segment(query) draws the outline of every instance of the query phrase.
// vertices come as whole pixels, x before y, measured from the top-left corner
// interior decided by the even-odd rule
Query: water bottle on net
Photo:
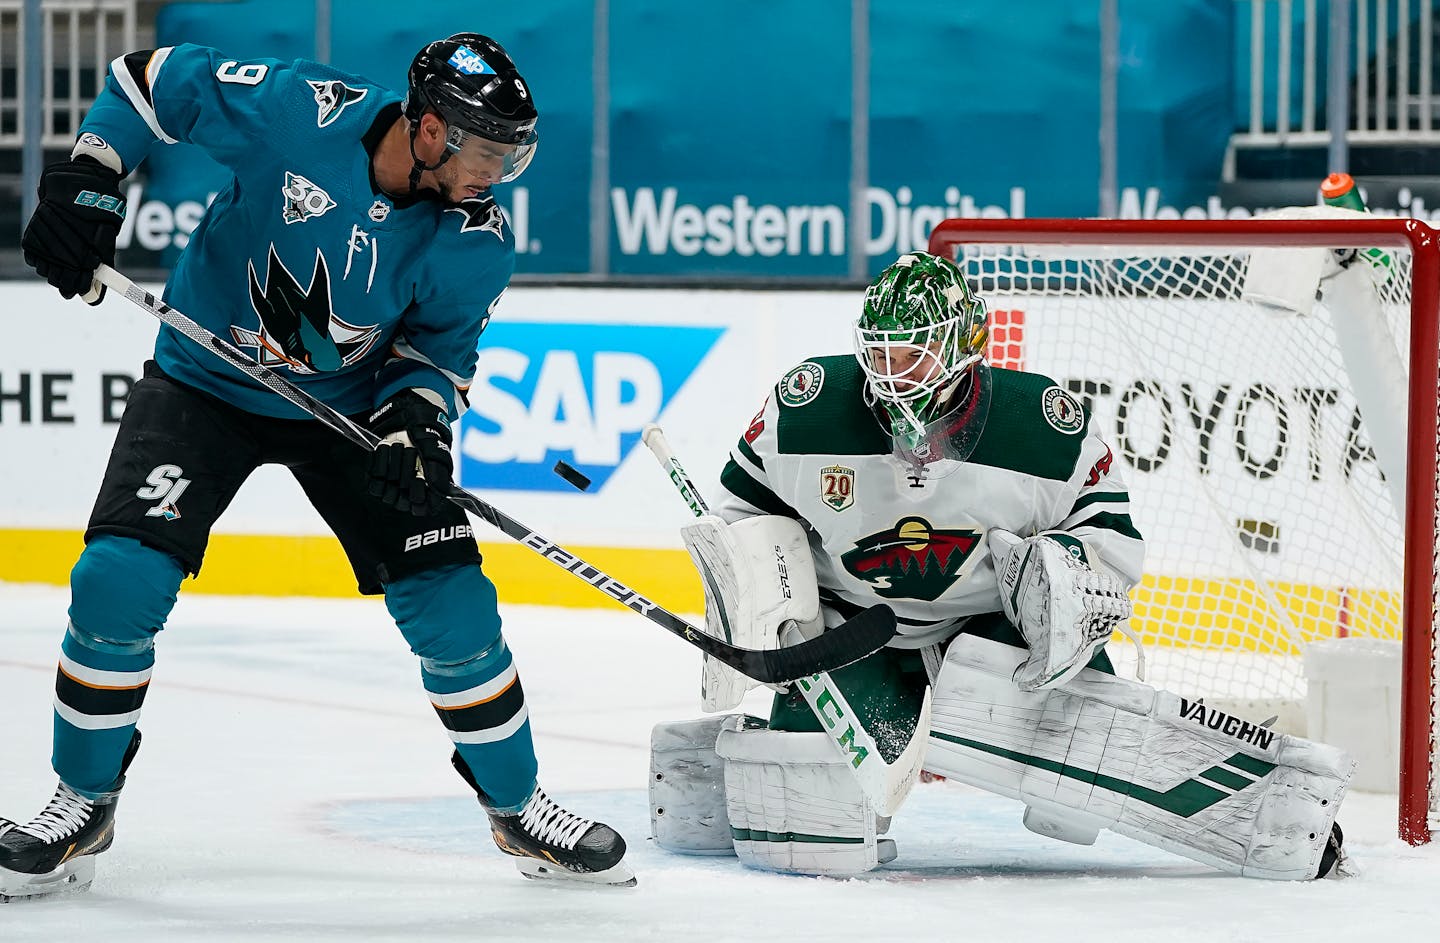
[[[1354,180],[1350,175],[1343,173],[1332,173],[1321,183],[1320,192],[1326,204],[1363,213],[1369,212]],[[1393,263],[1389,254],[1377,248],[1359,249],[1359,253],[1375,270],[1375,274],[1382,278],[1389,275]]]

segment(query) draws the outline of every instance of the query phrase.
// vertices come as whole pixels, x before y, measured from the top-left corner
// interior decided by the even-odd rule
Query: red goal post
[[[1404,497],[1369,498],[1380,543],[1403,529],[1403,550],[1396,540],[1395,590],[1342,576],[1301,580],[1278,566],[1273,574],[1255,574],[1253,558],[1277,558],[1282,524],[1263,521],[1233,544],[1240,578],[1203,581],[1192,572],[1180,577],[1201,614],[1179,619],[1191,639],[1213,630],[1218,657],[1196,651],[1198,661],[1249,660],[1270,672],[1303,642],[1369,622],[1378,636],[1399,636],[1402,666],[1399,751],[1400,837],[1413,844],[1425,843],[1440,822],[1440,703],[1435,624],[1437,609],[1436,533],[1440,526],[1440,486],[1437,482],[1437,412],[1440,408],[1440,232],[1417,220],[1356,215],[1352,218],[1204,220],[946,219],[930,234],[929,252],[959,259],[992,309],[1003,349],[992,334],[992,355],[1044,347],[1045,330],[1089,330],[1119,309],[1150,303],[1157,312],[1134,317],[1161,327],[1137,348],[1141,358],[1159,357],[1182,383],[1186,403],[1205,400],[1206,372],[1225,374],[1235,361],[1295,361],[1296,376],[1306,376],[1308,347],[1278,338],[1258,354],[1248,349],[1250,329],[1215,338],[1201,332],[1179,339],[1189,320],[1208,321],[1224,300],[1223,324],[1246,299],[1240,287],[1253,249],[1385,250],[1384,265],[1372,279],[1389,281],[1384,299],[1398,330],[1399,357],[1408,362],[1407,421],[1403,429]],[[1343,378],[1324,390],[1323,406],[1315,406],[1316,391],[1306,384],[1308,418],[1317,428],[1294,433],[1281,394],[1264,382],[1247,387],[1253,408],[1234,417],[1235,452],[1249,465],[1234,475],[1266,505],[1287,484],[1279,458],[1303,468],[1291,475],[1302,493],[1325,477],[1350,484],[1376,456],[1355,404],[1341,473],[1323,473],[1317,417],[1351,401]],[[1198,479],[1208,479],[1221,449],[1206,440],[1233,384],[1211,394],[1209,417],[1191,406],[1190,427],[1164,413],[1147,466],[1157,470],[1183,433],[1199,432]],[[1082,391],[1081,381],[1053,366],[1079,364],[1067,334],[1061,354],[1017,362]],[[1250,459],[1257,422],[1245,423],[1267,407],[1279,418],[1270,431],[1275,447],[1268,464]],[[1119,417],[1132,423],[1147,392],[1170,411],[1159,381],[1152,390],[1136,380],[1121,403]],[[1276,646],[1267,639],[1268,623],[1277,619],[1297,634]],[[1280,614],[1241,616],[1235,610],[1252,596]],[[1291,319],[1309,338],[1329,315],[1321,313]],[[1316,353],[1316,364],[1340,374],[1350,369],[1339,356]],[[1134,501],[1141,500],[1147,476],[1125,466]],[[1309,474],[1293,454],[1305,433],[1311,438]],[[1287,540],[1308,523],[1292,509],[1283,521]],[[1275,318],[1253,316],[1256,335],[1270,336]],[[1231,683],[1259,687],[1271,684],[1256,672]],[[1216,366],[1189,359],[1218,347]],[[1369,476],[1383,484],[1400,476],[1394,469]],[[1325,499],[1320,506],[1326,514],[1350,499]],[[1199,585],[1217,587],[1213,600],[1192,590]],[[1227,522],[1250,526],[1226,505]],[[1135,525],[1151,539],[1136,504]],[[1392,620],[1381,612],[1399,595]],[[1182,522],[1167,529],[1184,534],[1189,526]],[[1101,383],[1084,390],[1114,393]],[[1366,427],[1380,410],[1367,410]],[[1379,608],[1356,608],[1358,599]],[[1295,555],[1317,558],[1324,550]],[[1111,357],[1129,356],[1113,346]],[[1292,687],[1276,696],[1294,697]],[[1295,590],[1308,583],[1307,597]]]

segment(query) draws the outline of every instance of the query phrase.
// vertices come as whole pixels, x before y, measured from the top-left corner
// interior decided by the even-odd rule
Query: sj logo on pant
[[[155,501],[159,502],[145,511],[146,517],[159,517],[171,522],[181,517],[178,507],[178,501],[191,482],[182,476],[184,471],[178,466],[166,464],[155,467],[146,478],[147,486],[137,490],[136,497],[144,501]]]

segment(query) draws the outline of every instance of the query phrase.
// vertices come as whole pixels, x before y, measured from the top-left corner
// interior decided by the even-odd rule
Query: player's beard
[[[436,181],[442,201],[446,204],[452,206],[458,205],[460,201],[456,196],[456,188],[452,181],[440,178],[438,174]]]
[[[450,167],[443,167],[435,173],[436,185],[442,201],[449,206],[456,206],[464,200],[472,198],[465,187],[458,187],[456,177],[453,173],[447,176],[444,172]],[[473,197],[482,197],[488,192],[488,187],[478,189],[480,190]]]

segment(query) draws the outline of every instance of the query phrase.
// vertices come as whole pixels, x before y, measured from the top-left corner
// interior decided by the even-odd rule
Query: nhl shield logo
[[[822,502],[838,513],[854,505],[855,470],[841,465],[826,466],[820,470],[820,494]]]

